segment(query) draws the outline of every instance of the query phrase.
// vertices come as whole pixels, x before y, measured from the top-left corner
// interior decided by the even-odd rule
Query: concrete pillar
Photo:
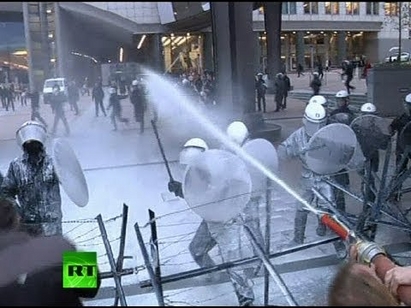
[[[214,53],[213,48],[213,34],[210,32],[204,32],[203,35],[203,69],[205,70],[209,70],[214,71],[214,67],[213,54]]]
[[[211,2],[213,42],[215,53],[217,99],[223,110],[232,115],[242,115],[245,113],[254,112],[255,108],[254,69],[254,48],[250,48],[250,44],[253,40],[252,15],[252,2]]]
[[[267,39],[266,38],[267,46],[267,61],[268,79],[274,79],[275,75],[281,71],[283,67],[281,56],[281,16],[282,2],[264,2],[264,13],[265,27]]]
[[[57,52],[57,76],[55,77],[65,77],[66,70],[65,65],[66,58],[65,55],[65,51],[67,47],[65,46],[64,33],[65,32],[63,28],[64,24],[63,21],[63,17],[60,9],[59,2],[54,2],[55,25],[55,41]]]
[[[299,63],[300,64],[304,67],[305,67],[305,51],[304,36],[304,32],[300,31],[299,30],[296,34],[296,53],[297,67]]]
[[[290,40],[290,36],[291,35],[287,34],[284,39],[285,41],[285,54],[284,52],[285,58],[285,68],[287,72],[291,70],[291,56],[290,58],[291,53]]]
[[[39,2],[39,10],[41,38],[42,61],[42,67],[44,72],[45,78],[49,78],[50,76],[50,57],[48,41],[48,32],[49,28],[48,25],[46,7],[47,3],[45,2]]]
[[[345,60],[347,57],[347,44],[345,39],[346,35],[346,32],[344,31],[339,31],[337,34],[337,61],[338,61],[337,65],[340,65],[344,59]]]
[[[257,30],[257,32],[254,32],[254,39],[255,53],[254,66],[254,70],[256,73],[260,72],[264,73],[262,71],[262,67],[261,63],[262,59],[262,51],[260,39],[260,34]]]
[[[161,34],[154,34],[150,35],[150,60],[152,63],[152,67],[155,71],[160,73],[164,73],[165,69],[164,61],[163,56],[163,49],[161,39]]]
[[[328,34],[324,34],[324,42],[325,54],[325,58],[323,62],[324,67],[326,63],[330,63],[326,61],[329,61],[330,59],[330,51],[329,53],[330,47],[330,36]]]
[[[31,90],[33,90],[38,86],[35,84],[34,77],[33,61],[32,56],[32,40],[30,31],[29,16],[29,2],[22,2],[23,6],[23,15],[24,27],[26,46],[28,53],[28,63],[29,71],[28,69],[29,82],[29,86]]]

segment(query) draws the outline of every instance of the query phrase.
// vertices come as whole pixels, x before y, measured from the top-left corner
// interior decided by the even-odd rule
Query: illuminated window
[[[387,16],[398,16],[398,9],[397,2],[385,2],[384,7],[386,17]]]
[[[304,12],[304,14],[318,14],[318,2],[303,2]]]
[[[327,14],[338,15],[339,13],[339,2],[325,2],[325,13]]]
[[[258,10],[258,13],[261,15],[265,14],[264,13],[264,7],[260,7]]]
[[[366,14],[369,15],[379,15],[379,2],[366,2]]]
[[[296,14],[296,2],[282,2],[282,14]]]
[[[346,2],[346,14],[349,15],[359,15],[359,2]]]

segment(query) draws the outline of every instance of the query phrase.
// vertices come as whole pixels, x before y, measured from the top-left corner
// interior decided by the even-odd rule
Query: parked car
[[[400,62],[406,62],[410,61],[411,55],[410,53],[406,52],[401,52]],[[398,60],[398,53],[393,55],[392,55],[385,58],[385,62],[394,62]]]
[[[43,100],[45,104],[48,104],[49,103],[48,99],[50,95],[52,95],[54,85],[56,84],[59,85],[60,89],[60,91],[63,91],[67,97],[67,82],[65,78],[52,78],[54,79],[49,79],[45,80],[43,88]]]

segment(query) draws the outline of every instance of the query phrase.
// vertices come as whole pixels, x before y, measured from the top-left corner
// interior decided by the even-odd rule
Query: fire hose
[[[384,282],[386,272],[396,266],[394,262],[389,259],[384,249],[377,245],[376,243],[362,240],[351,230],[345,225],[334,215],[311,208],[309,209],[316,214],[320,219],[320,221],[335,233],[343,240],[356,246],[358,254],[357,259],[358,262],[366,264],[374,264],[377,276]],[[399,300],[406,305],[411,305],[411,286],[404,285],[400,285],[397,292]]]

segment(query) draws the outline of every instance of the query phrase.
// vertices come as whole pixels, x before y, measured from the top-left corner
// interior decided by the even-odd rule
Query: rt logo
[[[68,251],[63,254],[63,288],[97,288],[97,252],[82,252]]]

